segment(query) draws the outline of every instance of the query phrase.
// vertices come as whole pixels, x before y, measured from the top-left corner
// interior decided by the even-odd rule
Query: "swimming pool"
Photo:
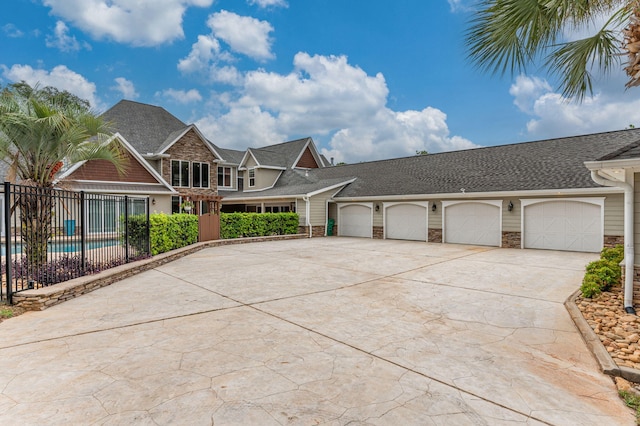
[[[65,253],[80,252],[82,249],[82,245],[80,241],[56,241],[48,243],[48,253]],[[86,242],[86,250],[115,246],[120,245],[120,241],[116,239],[112,239],[108,240],[94,240]],[[22,253],[22,243],[11,244],[11,250],[12,254],[17,254]],[[5,256],[6,254],[6,246],[3,242],[0,246],[0,255]]]

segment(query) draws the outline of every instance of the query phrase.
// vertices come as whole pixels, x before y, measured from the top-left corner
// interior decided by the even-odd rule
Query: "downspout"
[[[601,185],[611,187],[621,187],[624,191],[624,252],[625,272],[624,295],[624,308],[626,313],[631,314],[636,314],[633,304],[634,253],[634,190],[633,186],[626,182],[609,180],[600,175],[597,170],[591,170],[591,176],[593,181]]]
[[[309,233],[309,238],[312,238],[312,229],[310,221],[310,200],[309,196],[303,196],[302,199],[304,200],[306,204],[305,217],[306,226],[308,227]]]

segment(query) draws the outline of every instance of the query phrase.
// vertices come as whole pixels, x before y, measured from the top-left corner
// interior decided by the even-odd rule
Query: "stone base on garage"
[[[372,234],[374,239],[383,239],[384,237],[384,227],[380,226],[373,226],[373,234]]]
[[[614,247],[617,245],[624,245],[624,237],[622,236],[605,236],[604,239],[604,247]]]
[[[428,229],[428,242],[437,243],[442,243],[443,241],[442,233],[442,229],[430,229],[432,228]]]
[[[521,232],[510,232],[504,231],[506,232],[502,232],[502,248],[521,248]]]
[[[321,225],[319,226],[311,226],[312,230],[312,232],[311,236],[314,237],[324,237],[325,235],[325,226]],[[298,233],[301,234],[309,235],[309,227],[307,226],[299,226],[298,229]],[[337,227],[334,227],[334,233],[335,235],[337,231]]]

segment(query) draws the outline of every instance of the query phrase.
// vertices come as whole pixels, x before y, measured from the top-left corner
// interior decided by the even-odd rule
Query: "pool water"
[[[80,241],[65,242],[59,241],[48,243],[48,252],[53,253],[63,253],[80,252],[82,249],[82,245]],[[86,244],[86,249],[89,250],[99,248],[115,246],[120,244],[119,240],[114,239],[110,240],[100,240],[88,241]],[[11,250],[12,254],[22,253],[22,243],[11,244]],[[5,257],[6,254],[6,246],[3,242],[0,247],[0,254]]]

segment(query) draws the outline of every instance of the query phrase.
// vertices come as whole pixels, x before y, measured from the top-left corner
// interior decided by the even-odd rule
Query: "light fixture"
[[[433,204],[431,208],[432,212],[435,212],[437,210],[437,206],[435,202],[433,202]]]
[[[156,205],[156,201],[155,198],[151,198],[153,199],[151,201],[152,205]]]
[[[375,211],[378,212],[379,212],[380,208],[379,204],[376,204],[375,207]]]
[[[514,206],[511,200],[508,205],[508,211],[511,212],[513,211]]]

